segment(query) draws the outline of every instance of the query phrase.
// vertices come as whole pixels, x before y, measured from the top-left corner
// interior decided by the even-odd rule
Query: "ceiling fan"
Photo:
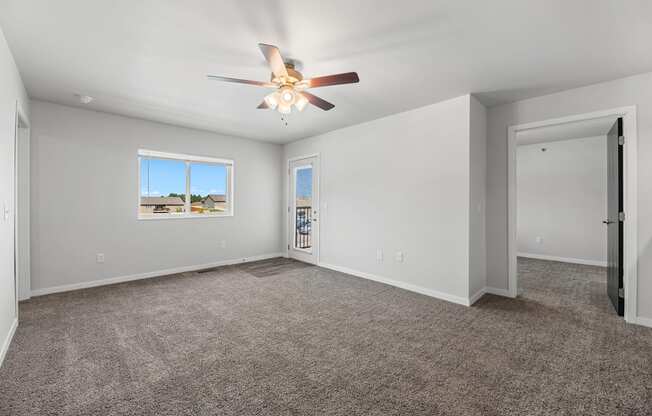
[[[275,109],[283,114],[290,114],[293,105],[297,110],[302,111],[310,103],[323,110],[328,111],[335,107],[332,103],[328,102],[306,91],[305,89],[360,82],[357,72],[351,72],[325,76],[308,79],[304,79],[302,74],[296,69],[294,63],[284,61],[278,48],[274,46],[260,43],[259,46],[272,71],[270,82],[265,82],[210,75],[206,75],[210,79],[228,82],[239,83],[271,88],[275,91],[265,96],[263,102],[256,108],[261,109]]]

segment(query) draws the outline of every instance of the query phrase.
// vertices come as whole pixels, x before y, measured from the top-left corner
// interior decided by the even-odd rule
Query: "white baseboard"
[[[3,342],[2,346],[0,350],[0,367],[3,362],[8,350],[16,330],[18,326],[18,320],[16,317],[13,321],[8,333]]]
[[[485,287],[480,290],[473,295],[469,299],[470,305],[472,305],[476,302],[483,296],[486,294],[491,294],[505,297],[514,298],[507,289],[499,289],[491,287]]]
[[[486,288],[482,288],[469,298],[469,306],[472,305],[480,299],[486,293]]]
[[[470,299],[441,292],[429,289],[419,286],[379,276],[372,274],[326,263],[319,263],[318,266],[370,280],[418,293],[435,298],[467,306],[471,305]]]
[[[607,267],[607,261],[592,260],[573,258],[568,258],[555,256],[545,255],[530,253],[520,253],[516,253],[518,257],[532,258],[535,259],[555,261],[569,263],[594,266]]]
[[[31,291],[31,296],[40,296],[49,294],[114,284],[150,278],[199,270],[228,265],[257,261],[278,257],[283,257],[284,253],[271,253],[243,258],[226,260],[206,264],[186,266],[143,273],[102,279],[93,281],[83,282],[46,288],[35,289]]]
[[[635,324],[652,328],[652,318],[649,318],[637,316],[632,320],[628,322],[634,324]]]
[[[485,293],[506,297],[513,298],[515,297],[506,289],[502,289],[490,287],[486,287],[485,289]]]

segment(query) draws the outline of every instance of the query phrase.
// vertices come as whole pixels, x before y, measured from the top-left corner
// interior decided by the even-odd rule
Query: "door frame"
[[[507,210],[508,220],[507,224],[508,272],[509,277],[507,290],[509,297],[516,297],[518,281],[517,276],[517,229],[516,146],[516,132],[524,130],[607,117],[622,117],[625,142],[623,152],[624,168],[624,210],[625,214],[623,246],[624,254],[624,279],[625,321],[635,323],[637,315],[637,259],[638,255],[637,240],[637,112],[636,106],[626,106],[611,109],[568,116],[540,121],[509,126],[507,137],[507,171],[508,177]]]
[[[291,193],[292,185],[291,187],[292,174],[291,163],[302,159],[315,158],[317,159],[319,168],[315,180],[316,180],[318,197],[318,221],[316,222],[317,234],[317,238],[315,241],[317,244],[316,254],[314,250],[313,251],[316,266],[320,264],[321,245],[321,228],[320,228],[323,218],[321,211],[321,173],[322,167],[320,153],[314,153],[287,158],[286,162],[287,176],[286,174],[287,184],[287,196],[285,200],[287,220],[286,223],[286,235],[285,256],[290,258],[290,245],[293,244],[293,236],[290,235],[290,229],[292,225],[291,202],[290,198],[292,197]],[[311,223],[311,227],[315,227],[315,223]]]
[[[22,191],[27,191],[27,204],[23,205],[19,205],[19,169],[26,162],[29,171],[31,133],[31,123],[26,113],[18,101],[16,101],[15,109],[14,130],[14,144],[13,191],[13,213],[14,253],[13,257],[14,263],[14,275],[16,310],[16,318],[18,318],[18,302],[24,300],[29,299],[31,295],[31,280],[29,262],[30,264],[30,246],[31,248],[29,227],[30,221],[30,209],[29,204],[30,194],[29,185],[30,181],[28,172],[27,189]],[[21,250],[20,237],[22,231],[26,233],[23,237],[26,242],[27,250]],[[26,218],[26,230],[19,229],[18,218]],[[26,148],[20,145],[20,140],[27,140],[26,153],[26,157],[18,150]],[[22,263],[27,265],[23,279],[21,279],[22,270],[21,267]],[[24,137],[19,130],[25,129]]]

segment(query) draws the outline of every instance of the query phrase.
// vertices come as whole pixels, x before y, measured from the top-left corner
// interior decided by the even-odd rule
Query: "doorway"
[[[17,104],[16,111],[15,128],[14,169],[14,243],[15,248],[14,265],[16,298],[17,302],[31,298],[30,257],[30,125],[27,117],[23,110]]]
[[[622,108],[549,120],[510,127],[508,131],[508,244],[509,295],[513,297],[523,294],[519,281],[519,272],[531,276],[563,273],[567,270],[576,277],[581,275],[589,280],[601,274],[599,300],[615,314],[624,315],[627,322],[634,322],[636,313],[636,116],[634,107]],[[528,226],[528,220],[521,217],[518,205],[523,202],[520,193],[525,193],[524,183],[517,183],[519,143],[524,137],[533,136],[532,132],[552,132],[558,137],[560,132],[574,132],[586,130],[586,126],[600,126],[600,138],[584,136],[585,140],[568,140],[579,136],[553,139],[575,142],[574,149],[587,149],[593,142],[594,149],[599,149],[600,171],[595,167],[593,175],[603,176],[597,183],[580,185],[595,187],[592,192],[600,194],[598,199],[592,198],[594,209],[584,218],[580,212],[574,213],[577,225],[556,213],[548,213],[548,207],[540,206],[545,197],[546,189],[529,185],[534,188],[530,193],[538,198],[539,203],[526,214],[538,222],[549,222],[552,230],[570,235],[568,228],[581,228],[579,224],[583,222],[588,223],[580,233],[594,233],[580,236],[581,249],[575,241],[568,244],[566,253],[593,253],[594,255],[564,255],[544,252],[546,238],[539,233],[528,230],[519,232],[519,227]],[[569,156],[563,156],[563,168],[556,169],[543,162],[540,166],[556,175],[557,185],[548,186],[548,190],[559,191],[559,188],[569,188],[567,173],[586,170],[584,181],[591,179],[585,165],[589,164],[589,160],[568,161]],[[554,151],[568,151],[570,147],[559,141],[553,145],[530,145],[530,162],[533,156],[555,162]],[[561,250],[557,241],[551,237],[550,250]],[[569,290],[568,282],[564,282],[564,289],[559,292],[561,297]],[[579,188],[582,195],[590,200],[590,191]],[[536,170],[531,166],[521,167],[521,172]],[[539,282],[548,288],[555,286],[552,282]],[[578,169],[572,169],[571,163],[582,164]],[[523,287],[532,286],[530,282],[524,280]],[[555,197],[558,201],[563,197],[561,193]],[[600,245],[599,250],[590,246]],[[593,292],[592,299],[599,298]]]
[[[312,264],[318,264],[319,255],[319,159],[316,155],[289,160],[288,166],[289,178],[289,190],[288,213],[289,222],[288,237],[288,257]]]

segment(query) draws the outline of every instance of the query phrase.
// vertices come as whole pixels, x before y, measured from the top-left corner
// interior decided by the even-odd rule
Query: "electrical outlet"
[[[380,248],[378,248],[376,254],[376,258],[377,262],[383,262],[383,250]]]
[[[96,262],[99,263],[104,263],[105,261],[105,257],[104,253],[97,253],[96,256]]]
[[[226,240],[221,240],[220,243],[220,247],[222,248],[226,248],[227,244]]]
[[[544,239],[540,236],[537,236],[536,239],[536,243],[538,244],[542,244],[543,240]]]
[[[395,261],[399,263],[402,263],[404,260],[404,253],[400,251],[397,251],[395,255]]]

